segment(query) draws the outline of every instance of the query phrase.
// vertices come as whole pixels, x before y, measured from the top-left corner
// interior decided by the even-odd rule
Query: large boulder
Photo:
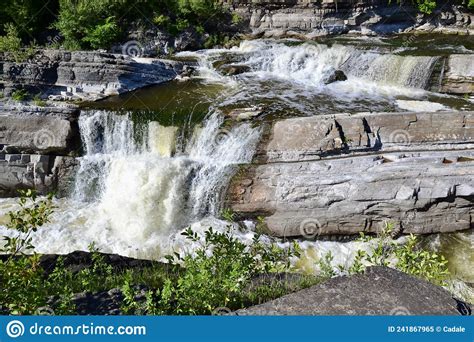
[[[348,276],[337,277],[320,284],[282,297],[260,305],[237,311],[233,314],[242,316],[247,315],[457,315],[470,313],[469,306],[452,298],[451,294],[442,288],[425,281],[390,268],[382,267],[371,267],[363,274]]]

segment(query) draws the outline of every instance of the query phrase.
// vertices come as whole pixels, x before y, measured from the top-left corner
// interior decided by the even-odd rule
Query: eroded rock
[[[263,304],[237,311],[233,313],[240,316],[249,315],[398,315],[462,315],[458,308],[458,303],[449,292],[424,280],[419,279],[393,269],[384,267],[370,267],[364,274],[334,278],[316,286],[293,293]]]
[[[276,236],[285,237],[337,235],[352,235],[361,232],[376,232],[383,228],[386,222],[393,222],[398,230],[404,233],[424,234],[472,229],[474,193],[474,127],[471,123],[474,117],[472,112],[456,113],[393,113],[319,116],[278,121],[273,126],[260,146],[255,160],[257,164],[243,168],[233,180],[228,190],[228,204],[242,217],[264,216],[269,232]],[[310,235],[306,230],[309,223],[313,227]]]

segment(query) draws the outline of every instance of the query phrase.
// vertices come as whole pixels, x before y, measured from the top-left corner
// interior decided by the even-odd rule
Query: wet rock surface
[[[445,113],[363,113],[351,115],[345,114],[283,120],[273,124],[259,148],[253,165],[242,168],[234,178],[228,190],[228,205],[243,218],[263,216],[269,232],[275,236],[315,238],[319,236],[350,235],[362,232],[378,232],[387,221],[392,222],[400,233],[425,234],[466,230],[473,228],[474,174],[474,113],[468,112]]]
[[[425,281],[390,268],[382,267],[370,267],[365,273],[348,277],[347,276],[337,277],[315,286],[293,293],[263,304],[237,311],[233,314],[240,316],[249,315],[454,315],[469,314],[469,306],[452,298],[451,294],[442,288]],[[461,306],[461,312],[457,309]]]

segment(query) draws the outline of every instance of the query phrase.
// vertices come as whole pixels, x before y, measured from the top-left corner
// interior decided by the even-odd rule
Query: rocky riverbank
[[[147,58],[135,58],[125,55],[89,51],[38,50],[27,61],[16,61],[12,55],[7,53],[0,55],[0,64],[1,76],[0,85],[4,87],[4,92],[7,97],[16,89],[25,89],[31,94],[37,94],[44,99],[64,101],[94,101],[108,96],[120,94],[151,85],[159,84],[176,78],[183,70],[183,64],[175,61]]]
[[[329,0],[318,2],[304,0],[292,1],[269,1],[259,0],[255,1],[239,0],[231,2],[235,11],[244,18],[244,26],[253,36],[278,38],[287,37],[310,39],[322,36],[334,34],[351,33],[368,35],[389,34],[407,32],[426,32],[470,35],[474,34],[474,15],[457,5],[444,3],[430,15],[421,15],[409,2],[401,5],[383,0],[375,0],[343,1]]]
[[[327,235],[352,235],[361,232],[378,232],[389,221],[393,222],[400,233],[430,234],[465,230],[473,228],[473,213],[474,187],[472,175],[474,171],[474,112],[447,112],[443,113],[366,113],[317,116],[277,121],[269,127],[259,148],[253,165],[244,167],[235,176],[228,190],[228,206],[243,218],[263,216],[269,233],[281,237],[304,237],[314,238]]]

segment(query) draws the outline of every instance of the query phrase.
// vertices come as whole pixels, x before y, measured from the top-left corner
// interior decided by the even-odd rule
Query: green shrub
[[[47,102],[46,101],[42,99],[40,94],[36,94],[33,99],[34,104],[37,106],[41,107],[45,107],[47,104]]]
[[[383,266],[392,267],[404,272],[429,281],[437,285],[445,285],[449,275],[447,264],[445,257],[436,253],[420,248],[418,238],[412,234],[408,237],[408,241],[403,244],[399,244],[394,241],[391,236],[393,229],[393,224],[387,224],[385,228],[379,234],[377,238],[372,237],[368,237],[361,233],[360,242],[372,243],[372,246],[368,252],[362,251],[358,251],[353,264],[349,270],[350,274],[363,272],[367,266]]]
[[[41,307],[46,305],[47,297],[47,286],[44,281],[43,277],[43,271],[39,265],[39,256],[35,254],[31,256],[24,255],[33,249],[31,234],[44,224],[48,222],[53,209],[51,196],[39,201],[36,194],[33,190],[21,191],[21,197],[19,201],[20,209],[9,213],[10,222],[7,224],[7,228],[17,232],[13,237],[4,237],[5,242],[4,246],[0,248],[0,254],[7,254],[8,258],[4,261],[0,261],[0,282],[2,285],[2,291],[0,291],[0,307],[4,307],[12,314],[34,314]]]
[[[27,99],[29,95],[29,94],[26,90],[22,89],[18,89],[13,92],[11,96],[13,100],[18,101],[23,101]]]
[[[160,305],[164,311],[171,308],[173,313],[180,314],[210,314],[218,307],[235,308],[240,308],[243,302],[242,294],[252,278],[258,275],[274,272],[284,272],[290,269],[290,258],[300,252],[297,244],[287,249],[282,249],[273,244],[269,245],[263,244],[258,236],[255,237],[252,244],[248,246],[233,237],[230,232],[219,233],[214,231],[210,228],[205,234],[204,242],[199,238],[197,234],[190,229],[186,230],[183,234],[188,239],[196,243],[201,243],[201,247],[192,254],[168,256],[169,262],[177,262],[183,265],[183,271],[174,283],[166,283],[161,293]]]
[[[469,0],[468,4],[468,8],[472,10],[474,10],[474,0]]]
[[[88,43],[93,49],[106,48],[110,46],[117,40],[119,32],[115,17],[109,17],[101,24],[99,24],[91,28],[86,29],[85,35],[82,39],[82,41]]]
[[[18,30],[14,24],[8,23],[9,24],[5,24],[5,30],[6,34],[4,36],[0,36],[0,51],[3,52],[16,52],[20,50],[21,48],[21,40],[19,36]]]

